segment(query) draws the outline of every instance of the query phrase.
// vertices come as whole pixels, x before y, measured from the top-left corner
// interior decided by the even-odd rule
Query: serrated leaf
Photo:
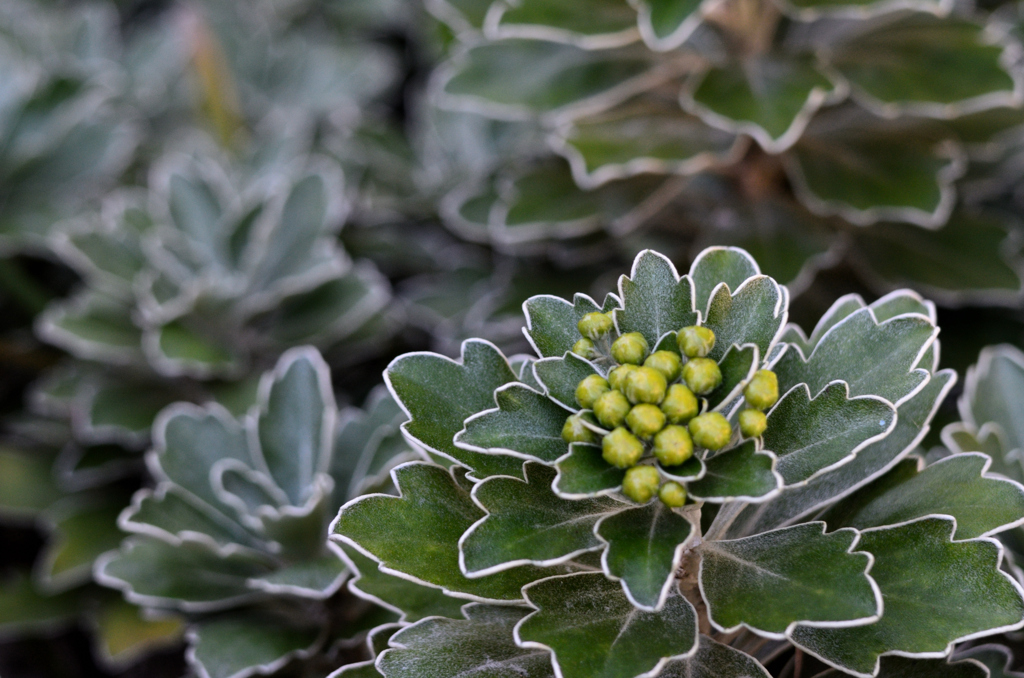
[[[813,398],[805,387],[798,386],[789,391],[772,410],[768,418],[768,426],[762,437],[764,446],[778,457],[777,469],[787,485],[795,485],[806,481],[851,459],[862,447],[878,440],[890,432],[895,424],[897,409],[884,399],[863,396],[849,399],[846,383],[832,382]]]
[[[733,402],[738,395],[740,387],[751,378],[760,365],[759,352],[756,345],[748,344],[741,347],[734,345],[730,346],[718,363],[723,378],[721,385],[706,397],[709,409],[714,409]]]
[[[436,354],[426,353],[408,354],[393,361],[386,370],[385,378],[393,394],[412,419],[401,426],[402,430],[427,449],[467,466],[479,477],[491,475],[521,475],[521,460],[499,455],[487,455],[457,447],[452,439],[463,429],[465,418],[494,407],[494,392],[498,387],[515,380],[515,375],[498,349],[485,341],[471,340],[463,343],[461,363]]]
[[[821,517],[833,529],[846,526],[861,529],[896,524],[935,514],[950,515],[958,521],[953,539],[962,540],[989,535],[1024,522],[1024,488],[1017,483],[985,475],[991,462],[987,456],[977,453],[951,455],[923,469],[917,459],[907,459],[887,474],[831,508]]]
[[[620,333],[639,332],[644,336],[649,346],[656,346],[663,335],[697,323],[698,314],[694,311],[691,279],[687,277],[680,278],[672,262],[665,257],[650,250],[644,250],[635,257],[629,278],[623,275],[619,281],[619,293],[623,307],[615,312],[615,322]]]
[[[1024,392],[1024,358],[1019,349],[1008,345],[985,348],[979,355],[977,364],[968,370],[965,382],[964,395],[958,404],[962,420],[977,430],[987,423],[995,424],[1001,429],[1007,453],[1024,447],[1024,419],[1020,415],[1019,394]]]
[[[101,554],[118,546],[124,535],[117,527],[117,518],[124,506],[124,497],[118,492],[109,492],[110,496],[71,497],[52,506],[44,512],[42,517],[51,527],[52,533],[36,564],[35,574],[46,588],[52,591],[62,591],[90,580],[94,562]]]
[[[557,460],[555,467],[558,472],[552,487],[557,494],[566,498],[577,499],[611,493],[619,490],[626,470],[616,468],[603,460],[601,447],[594,445],[575,443],[569,446],[569,453]]]
[[[953,662],[946,659],[925,659],[894,656],[886,656],[881,658],[877,678],[989,678],[989,674],[981,665],[968,661]],[[815,678],[840,678],[849,674],[834,670],[829,670]]]
[[[236,369],[240,358],[227,347],[200,332],[195,331],[180,320],[170,322],[144,334],[143,343],[148,358],[161,369],[172,375],[186,375],[203,378],[213,374],[230,373]]]
[[[798,624],[829,627],[861,625],[876,620],[881,613],[881,599],[868,573],[872,561],[868,554],[853,551],[859,534],[850,528],[825,534],[826,524],[814,522],[736,540],[705,541],[702,546],[700,585],[712,621],[716,627],[730,632],[744,626],[771,637],[781,638]]]
[[[691,496],[717,503],[740,500],[750,501],[764,498],[775,493],[782,483],[782,478],[774,471],[775,459],[773,455],[758,450],[755,441],[751,440],[741,445],[723,452],[705,461],[706,473],[702,478],[689,484],[687,488]]]
[[[875,555],[871,575],[881,589],[885,613],[880,620],[868,626],[835,629],[798,627],[790,636],[800,647],[855,675],[870,676],[877,672],[882,654],[897,652],[903,654],[948,653],[956,641],[962,638],[1020,627],[1024,616],[1024,605],[1019,588],[999,569],[1001,550],[997,543],[989,540],[950,542],[956,522],[948,518],[927,518],[910,523],[864,532],[857,547]]]
[[[335,592],[348,575],[345,563],[331,550],[318,556],[311,556],[283,566],[273,572],[249,579],[248,583],[251,588],[266,591],[273,594],[322,599]]]
[[[1008,648],[1001,645],[987,644],[956,651],[956,659],[972,659],[984,665],[989,671],[990,678],[1019,678],[1023,675],[1019,672],[1010,670],[1013,663],[1013,654]]]
[[[390,639],[390,648],[384,651],[376,663],[380,671],[386,678],[443,678],[454,675],[472,675],[486,678],[513,675],[529,678],[546,678],[552,674],[550,654],[545,650],[519,648],[513,640],[513,628],[529,611],[521,608],[474,604],[468,604],[463,609],[465,619],[429,618],[402,630]]]
[[[701,635],[697,652],[691,658],[670,661],[658,675],[663,678],[770,678],[770,674],[758,661],[745,653],[713,640],[705,635]]]
[[[0,448],[0,512],[3,516],[30,519],[59,498],[61,494],[52,475],[52,457],[41,453],[30,453],[12,449]]]
[[[567,444],[560,434],[568,414],[566,410],[543,394],[519,383],[512,383],[495,391],[494,398],[498,406],[484,411],[467,419],[464,430],[455,435],[455,443],[458,447],[481,454],[498,455],[508,455],[513,458],[530,459],[551,464],[566,453]]]
[[[719,361],[731,346],[752,343],[758,346],[761,356],[766,356],[788,317],[787,298],[777,283],[766,276],[755,276],[748,279],[732,293],[726,286],[719,287],[708,302],[706,319],[702,324],[715,332],[716,342],[708,356]]]
[[[319,634],[316,629],[303,629],[291,628],[273,620],[263,620],[235,615],[227,618],[200,621],[191,628],[188,634],[192,651],[188,654],[191,665],[210,678],[239,678],[250,675],[267,674],[280,669],[295,658],[308,656],[313,650]]]
[[[607,0],[591,3],[585,8],[575,4],[564,4],[547,0],[526,0],[503,10],[497,23],[496,36],[517,35],[528,37],[541,37],[580,44],[586,46],[612,46],[635,39],[636,14],[631,8],[615,0]]]
[[[154,531],[162,538],[169,541],[182,538],[189,533],[203,534],[222,546],[234,543],[257,547],[260,543],[258,538],[217,510],[196,501],[194,496],[173,483],[164,482],[153,492],[144,489],[134,495],[130,509],[125,512],[119,521],[121,528],[127,531],[152,535]]]
[[[618,299],[612,295],[608,295],[600,308],[588,295],[576,294],[572,303],[554,296],[540,295],[529,298],[523,305],[527,326],[526,332],[538,354],[542,357],[560,357],[571,350],[573,346],[581,337],[577,325],[580,319],[588,313],[600,311],[609,312],[618,306]]]
[[[694,286],[694,305],[704,318],[707,314],[706,310],[713,291],[720,283],[724,283],[732,290],[738,290],[747,279],[760,274],[757,264],[750,255],[741,249],[730,247],[712,247],[701,252],[691,266],[689,274]]]
[[[37,320],[37,330],[43,339],[60,347],[81,358],[101,360],[117,364],[137,364],[143,362],[141,347],[142,333],[131,319],[131,308],[119,300],[92,292],[86,291],[67,300],[51,304]]]
[[[102,657],[109,663],[119,667],[129,664],[161,648],[178,644],[185,627],[183,620],[176,616],[152,619],[144,617],[143,609],[126,602],[120,596],[104,603],[94,616],[93,622],[97,635],[97,642]]]
[[[131,448],[137,448],[145,445],[157,414],[165,407],[179,398],[173,391],[156,388],[152,382],[138,382],[127,380],[99,379],[91,388],[85,401],[86,415],[79,424],[79,433],[88,440],[96,442],[115,442]]]
[[[701,19],[698,10],[702,3],[698,0],[641,0],[637,3],[639,12],[639,26],[644,39],[654,50],[669,50],[675,48],[698,26]]]
[[[696,616],[692,606],[679,595],[669,596],[661,612],[645,612],[634,607],[625,596],[620,586],[600,573],[581,573],[545,579],[526,587],[523,593],[535,610],[516,626],[516,643],[524,647],[548,648],[553,652],[557,675],[567,678],[631,678],[638,675],[656,673],[667,661],[689,655],[697,650]]]
[[[648,610],[654,610],[663,606],[670,594],[684,546],[688,543],[694,528],[686,518],[656,500],[641,506],[636,506],[601,519],[594,533],[609,545],[601,561],[606,574],[621,581],[624,592],[635,606]]]
[[[537,381],[541,384],[548,396],[572,411],[579,410],[579,405],[575,396],[575,389],[583,379],[592,374],[599,374],[598,370],[588,361],[573,353],[567,353],[563,358],[544,358],[533,363],[532,369]]]

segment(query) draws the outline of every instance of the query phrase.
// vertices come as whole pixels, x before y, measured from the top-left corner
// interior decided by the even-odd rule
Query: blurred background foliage
[[[683,268],[706,245],[739,245],[755,255],[763,271],[789,286],[805,329],[840,295],[856,291],[868,300],[906,285],[937,301],[945,366],[963,372],[989,343],[1024,345],[1024,49],[1024,4],[986,0],[251,0],[4,0],[0,16],[0,676],[328,675],[347,663],[368,660],[385,636],[363,641],[368,626],[452,611],[423,591],[411,592],[358,560],[289,542],[305,529],[319,535],[345,498],[386,484],[384,469],[410,452],[395,430],[403,416],[380,386],[382,369],[400,352],[429,349],[456,356],[462,338],[486,336],[510,355],[524,348],[520,305],[531,294],[605,293],[639,250],[653,246]],[[276,407],[307,407],[312,393],[339,443],[312,442],[334,466],[282,497],[286,481],[260,469],[257,452],[237,452],[245,491],[189,484],[165,468],[167,440],[153,441],[154,420],[169,404],[184,401],[228,431],[258,431]],[[238,566],[247,593],[204,594],[175,588],[139,594],[136,580],[169,571],[207,573]],[[316,379],[289,391],[292,405],[272,402],[269,389],[292,346],[315,346]],[[216,655],[233,638],[260,636],[239,619],[289,631],[252,657]],[[215,492],[200,512],[175,513],[168,497]],[[256,517],[306,511],[299,527],[271,527]],[[940,425],[959,419],[952,397],[938,414]],[[317,581],[252,584],[296,573]],[[323,620],[330,633],[310,635],[309,618]],[[186,459],[210,442],[181,443]]]

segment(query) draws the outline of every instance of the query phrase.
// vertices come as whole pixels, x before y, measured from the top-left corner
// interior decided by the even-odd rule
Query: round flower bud
[[[592,340],[596,340],[607,334],[613,329],[614,325],[612,318],[607,314],[599,312],[593,312],[585,315],[578,323],[578,329],[582,336]]]
[[[667,386],[665,377],[658,371],[648,367],[639,367],[628,374],[625,383],[625,394],[632,403],[642,403],[657,404],[661,402],[666,394]]]
[[[672,384],[668,389],[665,397],[660,406],[662,410],[666,415],[668,422],[672,424],[685,424],[699,413],[699,403],[693,392],[685,384]]]
[[[650,500],[658,491],[660,479],[657,469],[649,465],[634,466],[628,469],[623,480],[623,494],[634,501],[643,504]]]
[[[609,390],[600,396],[593,404],[593,410],[596,417],[603,427],[611,429],[622,426],[631,408],[629,401],[619,390]]]
[[[635,365],[625,364],[617,367],[611,370],[608,378],[611,388],[620,391],[625,392],[626,385],[629,374],[639,368]]]
[[[682,328],[677,334],[677,343],[682,354],[689,358],[701,358],[707,356],[714,346],[716,341],[714,333],[711,329],[705,327],[693,326]]]
[[[731,427],[727,419],[718,412],[701,414],[689,422],[689,431],[695,444],[713,451],[720,449],[728,443],[732,435]]]
[[[674,481],[670,481],[661,486],[658,493],[659,498],[664,505],[671,508],[677,508],[685,505],[687,494],[685,487],[679,483]]]
[[[624,428],[618,427],[602,439],[602,457],[609,464],[618,468],[629,468],[638,462],[643,454],[643,445],[635,436]]]
[[[740,430],[743,436],[747,438],[755,438],[761,436],[767,426],[767,421],[766,416],[762,411],[754,409],[744,409],[738,414],[738,419]]]
[[[631,364],[638,365],[642,363],[648,352],[648,345],[643,335],[637,332],[631,332],[621,336],[612,343],[611,350],[612,357],[620,364]]]
[[[561,434],[564,441],[568,443],[596,443],[598,435],[584,425],[579,415],[570,415],[567,419],[563,427]]]
[[[626,418],[627,425],[634,434],[643,439],[649,439],[664,428],[666,421],[664,413],[655,405],[641,403],[632,408]]]
[[[596,374],[592,374],[582,380],[577,387],[575,393],[576,399],[580,406],[586,409],[591,409],[598,398],[604,393],[610,390],[610,386],[607,380]]]
[[[596,356],[597,354],[595,345],[590,339],[582,338],[575,343],[572,348],[572,353],[588,359]]]
[[[681,358],[676,354],[670,351],[663,350],[654,352],[644,361],[643,366],[653,369],[661,373],[665,378],[669,382],[676,380],[680,375],[681,371]]]
[[[690,390],[699,395],[706,395],[715,390],[722,382],[723,377],[720,368],[714,360],[707,358],[695,358],[688,361],[683,368],[683,378]]]
[[[686,427],[677,425],[668,425],[654,436],[653,449],[655,457],[665,466],[677,466],[688,460],[693,455],[693,442],[689,432]]]
[[[779,398],[777,374],[769,370],[758,370],[744,389],[744,395],[747,403],[752,407],[759,410],[766,410],[776,403]]]

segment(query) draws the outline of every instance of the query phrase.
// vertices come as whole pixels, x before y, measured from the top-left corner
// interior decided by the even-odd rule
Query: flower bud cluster
[[[726,446],[733,437],[732,425],[721,413],[704,411],[708,404],[699,397],[709,395],[721,386],[723,378],[719,365],[707,356],[715,345],[715,333],[707,327],[691,326],[680,329],[676,336],[679,351],[661,350],[652,351],[641,333],[631,332],[612,338],[617,333],[611,316],[596,311],[583,317],[577,325],[582,337],[573,347],[573,353],[600,363],[615,362],[605,377],[594,373],[580,381],[574,394],[582,411],[568,417],[561,433],[566,442],[601,444],[603,460],[617,468],[626,469],[622,492],[637,503],[646,503],[656,494],[667,507],[684,506],[687,495],[685,486],[675,481],[662,483],[660,470],[650,462],[651,457],[667,468],[681,466],[692,457],[696,446],[713,452]],[[739,414],[739,431],[746,438],[759,437],[767,427],[764,411],[778,400],[778,383],[773,371],[759,370],[743,390],[748,407]]]

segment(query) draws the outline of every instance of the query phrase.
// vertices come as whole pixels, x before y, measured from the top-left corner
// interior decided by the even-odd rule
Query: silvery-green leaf
[[[0,446],[0,513],[4,518],[31,519],[63,495],[57,486],[52,473],[52,459],[47,455],[25,452]]]
[[[573,353],[568,353],[562,358],[544,358],[533,363],[532,370],[537,380],[543,387],[548,396],[572,411],[576,411],[580,407],[575,396],[575,391],[580,382],[589,375],[598,373],[593,364]]]
[[[366,644],[372,659],[366,661],[347,664],[327,676],[327,678],[382,678],[382,674],[375,668],[375,661],[383,651],[387,649],[390,638],[406,625],[399,623],[386,623],[371,629],[367,635]],[[459,610],[456,610],[455,619],[459,616]]]
[[[35,565],[34,574],[47,591],[56,592],[80,585],[90,580],[94,561],[103,553],[118,546],[124,536],[117,527],[117,518],[124,505],[124,496],[117,492],[108,490],[108,495],[72,496],[56,503],[43,512],[41,518],[51,529],[50,536]]]
[[[732,402],[738,397],[741,386],[749,380],[760,365],[758,346],[751,344],[746,344],[741,347],[734,344],[730,346],[723,356],[719,359],[719,367],[723,377],[721,385],[706,397],[709,409],[714,409]]]
[[[606,575],[621,580],[623,590],[634,606],[653,611],[664,605],[670,593],[684,548],[693,534],[693,527],[687,519],[656,499],[641,506],[635,506],[610,516],[603,517],[595,529],[595,534],[609,546],[601,558]]]
[[[478,29],[483,26],[484,20],[488,10],[493,3],[493,0],[442,0],[427,7],[435,16],[457,30],[469,30]]]
[[[645,42],[654,50],[665,51],[678,47],[699,25],[702,19],[698,10],[702,3],[698,0],[638,0],[636,4],[639,14],[638,20],[640,30]]]
[[[112,293],[118,292],[131,294],[131,285],[135,277],[143,268],[145,261],[139,242],[138,234],[126,228],[115,228],[122,224],[116,223],[114,228],[106,228],[98,224],[78,225],[54,233],[53,244],[63,260],[73,267],[94,284],[108,289]]]
[[[806,383],[814,396],[833,380],[844,380],[849,386],[850,396],[873,395],[879,396],[897,405],[928,380],[928,371],[915,367],[921,355],[937,335],[937,328],[928,318],[917,316],[897,316],[877,324],[870,309],[865,308],[851,314],[835,325],[824,335],[806,358],[792,346],[773,367],[779,378],[780,390],[785,391],[800,383]]]
[[[267,674],[280,669],[294,659],[308,657],[314,650],[320,634],[317,629],[296,629],[273,619],[263,620],[247,615],[233,615],[225,618],[200,621],[190,628],[188,636],[190,642],[189,661],[193,668],[210,678],[242,678],[246,676]]]
[[[481,454],[508,455],[514,458],[538,460],[547,463],[552,463],[566,453],[567,445],[560,433],[568,415],[566,410],[548,397],[522,384],[514,383],[497,389],[493,395],[498,407],[486,410],[467,419],[464,430],[459,432],[454,438],[456,446]]]
[[[334,593],[348,576],[345,564],[334,552],[328,549],[321,555],[302,559],[282,567],[270,573],[249,579],[248,583],[251,588],[277,594],[323,599]]]
[[[701,635],[697,652],[691,658],[669,661],[659,675],[663,678],[770,678],[770,674],[757,660],[745,653],[713,640],[705,635]]]
[[[377,662],[378,670],[387,678],[444,678],[457,675],[473,675],[482,678],[497,678],[514,675],[524,678],[548,678],[552,673],[550,653],[544,650],[518,647],[513,638],[513,628],[529,611],[522,608],[475,604],[467,604],[463,609],[464,619],[428,618],[406,628],[390,638],[390,648],[382,653]]]
[[[458,447],[453,442],[454,436],[463,429],[465,418],[494,407],[494,390],[516,378],[504,357],[491,343],[471,339],[463,344],[461,361],[457,362],[439,355],[430,353],[415,353],[402,356],[393,361],[384,374],[391,391],[412,419],[401,426],[404,432],[427,449],[465,465],[478,477],[490,475],[520,475],[522,461],[508,456],[482,454]]]
[[[777,153],[786,149],[797,140],[813,114],[824,102],[837,93],[838,86],[818,68],[811,58],[797,55],[777,54],[763,54],[732,62],[726,65],[713,67],[690,83],[685,102],[693,113],[700,115],[711,125],[730,132],[751,134],[768,152]]]
[[[706,472],[702,478],[689,484],[687,488],[691,496],[715,503],[722,503],[730,501],[763,501],[775,494],[782,485],[782,478],[775,470],[776,459],[771,452],[757,450],[757,443],[752,440],[705,460]]]
[[[141,331],[132,321],[130,308],[120,301],[88,290],[67,300],[52,303],[36,321],[37,331],[43,339],[60,347],[80,358],[98,360],[118,364],[136,364],[144,362],[140,346],[142,337]]]
[[[701,252],[691,266],[689,274],[694,286],[694,307],[704,317],[708,316],[706,310],[713,291],[720,283],[724,283],[732,290],[738,290],[747,279],[760,274],[756,261],[742,249],[731,247],[712,247]]]
[[[961,540],[990,535],[1024,522],[1024,487],[1015,482],[985,475],[992,460],[981,453],[966,453],[949,456],[924,468],[918,458],[907,459],[888,473],[830,509],[822,517],[832,529],[846,526],[861,529],[895,524],[934,514],[953,516],[957,521],[954,539]]]
[[[362,408],[350,407],[343,409],[339,414],[334,435],[334,444],[328,471],[334,482],[332,505],[337,506],[365,491],[401,460],[405,462],[410,447],[400,434],[400,425],[408,418],[384,386],[377,386],[371,391]]]
[[[155,419],[161,410],[180,398],[172,390],[157,388],[153,382],[106,378],[102,377],[90,384],[82,403],[85,408],[85,416],[76,422],[79,436],[86,440],[99,443],[114,442],[130,448],[138,448],[146,445]]]
[[[956,523],[952,518],[926,518],[910,523],[863,532],[857,547],[874,555],[871,575],[881,589],[884,607],[882,619],[870,625],[852,628],[813,628],[800,626],[790,635],[794,642],[832,665],[859,676],[870,676],[876,673],[881,655],[896,652],[906,655],[947,654],[958,640],[1018,628],[1024,623],[1024,603],[1019,586],[999,569],[1003,551],[996,541],[985,539],[956,542],[950,541]]]
[[[788,485],[800,484],[849,460],[863,447],[882,438],[894,428],[896,419],[896,408],[886,401],[872,396],[849,397],[846,383],[833,381],[813,398],[806,387],[799,385],[790,390],[769,413],[767,428],[762,436],[764,446],[778,457],[777,469]]]
[[[841,18],[848,17],[858,19],[869,18],[876,14],[883,14],[906,7],[901,1],[893,2],[889,0],[786,0],[785,8],[803,18],[814,19],[823,16],[835,16]],[[939,13],[946,11],[948,7],[943,0],[921,0],[912,4],[912,8]]]
[[[533,346],[541,357],[560,357],[571,350],[573,346],[581,337],[577,325],[585,314],[598,311],[609,312],[620,304],[615,295],[608,295],[605,300],[603,306],[598,306],[588,295],[576,294],[572,302],[551,295],[540,295],[532,297],[525,302],[523,306],[527,324],[526,332]]]
[[[600,446],[578,443],[569,445],[569,452],[557,460],[555,466],[558,472],[552,487],[557,494],[568,499],[581,499],[587,497],[610,494],[620,489],[626,470],[616,468],[603,460]]]
[[[705,541],[702,546],[700,585],[712,621],[717,628],[730,632],[745,626],[761,634],[780,639],[798,624],[833,628],[862,625],[877,620],[882,610],[878,589],[867,573],[871,566],[871,557],[857,546],[857,530],[847,529],[825,534],[826,525],[821,522],[812,522],[737,540]]]
[[[671,261],[652,250],[644,250],[635,257],[629,278],[623,275],[619,281],[619,295],[622,301],[622,309],[616,310],[614,316],[619,333],[638,332],[644,336],[649,346],[656,346],[661,338],[666,334],[697,323],[698,314],[694,311],[692,285],[689,277],[680,277]]]
[[[629,678],[640,675],[655,675],[668,661],[692,655],[697,649],[696,615],[691,605],[678,594],[668,598],[660,612],[645,612],[634,607],[616,582],[610,581],[601,573],[581,573],[547,578],[524,588],[524,594],[535,610],[518,624],[515,631],[517,645],[552,650],[557,675],[567,678]]]
[[[1021,678],[1021,672],[1011,670],[1014,658],[1012,652],[1005,646],[993,644],[986,644],[959,650],[954,654],[957,659],[971,659],[981,663],[989,670],[990,678]]]
[[[883,656],[880,661],[877,678],[989,678],[990,674],[980,665],[972,661],[959,661],[955,662],[945,659],[926,659],[895,656]],[[833,669],[821,674],[815,678],[841,678],[849,674]]]
[[[438,587],[459,597],[497,601],[520,600],[522,586],[555,571],[532,567],[519,567],[479,579],[467,579],[460,572],[458,542],[463,533],[485,514],[473,502],[468,491],[459,485],[448,471],[440,467],[421,463],[409,463],[398,467],[391,472],[402,496],[369,495],[354,500],[343,507],[333,525],[333,538],[342,540],[370,554],[389,572]],[[391,528],[402,524],[403,529],[396,532]]]
[[[720,360],[731,346],[752,343],[758,346],[761,356],[767,356],[788,317],[787,298],[778,283],[766,276],[755,276],[747,279],[735,292],[725,286],[718,287],[709,300],[706,319],[702,324],[714,331],[716,342],[708,357]]]
[[[205,535],[221,546],[234,543],[258,548],[261,542],[259,538],[218,510],[214,510],[177,485],[164,481],[153,491],[146,489],[140,490],[133,497],[131,506],[119,520],[120,527],[125,531],[155,535],[170,542],[183,538],[189,533]]]
[[[981,452],[988,456],[992,462],[988,471],[1019,482],[1024,481],[1024,469],[1019,456],[1004,449],[1005,435],[997,424],[987,423],[979,430],[973,432],[971,426],[962,422],[956,422],[943,427],[941,434],[942,442],[952,453],[969,452]]]
[[[174,321],[146,331],[143,336],[143,347],[149,360],[166,376],[192,376],[198,378],[206,378],[215,374],[230,374],[238,369],[240,357],[228,347],[214,340],[201,331],[197,331],[182,321]]]
[[[579,45],[590,49],[613,47],[636,41],[636,13],[627,4],[613,0],[603,0],[582,5],[548,0],[523,0],[515,5],[499,5],[491,9],[488,18],[488,33],[490,38],[518,37],[547,39]]]
[[[1005,437],[1006,452],[1024,447],[1024,419],[1020,415],[1020,403],[1018,395],[1024,391],[1024,358],[1019,349],[1008,345],[1001,345],[987,348],[980,353],[977,364],[968,370],[965,381],[964,394],[958,404],[962,420],[977,429],[990,422],[998,426]]]

